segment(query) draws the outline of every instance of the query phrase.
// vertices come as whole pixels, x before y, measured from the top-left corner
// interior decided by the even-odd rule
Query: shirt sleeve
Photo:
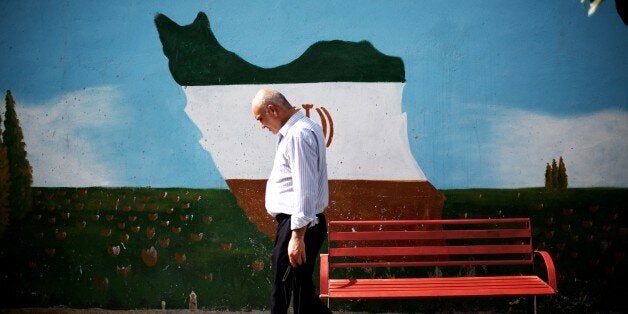
[[[320,172],[320,161],[318,143],[316,136],[312,130],[305,129],[291,139],[294,140],[290,154],[290,161],[292,177],[293,181],[294,205],[295,206],[291,220],[291,229],[293,230],[301,228],[316,220],[316,206],[318,198],[319,185],[318,187]]]

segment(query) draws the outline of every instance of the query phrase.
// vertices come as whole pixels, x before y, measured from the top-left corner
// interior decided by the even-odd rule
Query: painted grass
[[[621,311],[626,312],[628,308],[625,299],[628,288],[628,260],[626,256],[628,249],[628,189],[595,188],[593,189],[569,189],[563,192],[547,192],[543,189],[487,190],[454,190],[444,191],[446,198],[444,216],[451,218],[530,217],[532,221],[534,248],[548,251],[552,256],[558,272],[559,295],[548,300],[545,305],[550,309],[563,311]]]
[[[61,306],[76,308],[95,307],[113,309],[159,308],[162,300],[166,301],[169,308],[186,308],[188,292],[194,290],[198,296],[200,306],[212,310],[258,310],[267,308],[270,290],[269,261],[272,243],[245,216],[228,190],[126,188],[106,189],[37,188],[35,208],[23,221],[14,222],[1,238],[0,257],[5,265],[0,273],[2,301],[0,307],[38,307]],[[624,300],[628,279],[628,267],[626,258],[628,189],[573,189],[560,193],[549,193],[541,189],[473,189],[442,191],[446,197],[443,218],[532,217],[534,245],[550,252],[555,260],[559,275],[559,296],[541,299],[541,309],[551,312],[578,311],[627,311]],[[332,308],[339,310],[390,312],[478,311],[514,312],[525,310],[525,300],[519,298],[503,299],[332,302]],[[152,247],[158,252],[156,262],[146,255],[142,259],[142,251]],[[166,239],[170,241],[168,247],[163,247]]]
[[[268,305],[270,240],[259,232],[238,207],[231,193],[227,190],[147,189],[37,189],[34,210],[25,220],[11,226],[3,238],[2,258],[7,260],[12,267],[3,269],[3,277],[9,284],[3,294],[12,297],[3,300],[4,306],[48,306],[61,305],[80,308],[95,307],[115,309],[142,308],[159,308],[163,299],[169,307],[182,308],[187,306],[186,296],[194,289],[200,305],[220,309],[264,308]],[[142,251],[153,247],[158,252],[154,267],[150,256],[144,261]]]

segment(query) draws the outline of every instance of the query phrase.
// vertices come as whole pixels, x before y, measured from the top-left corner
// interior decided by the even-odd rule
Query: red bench
[[[325,300],[334,299],[430,298],[439,297],[484,297],[517,296],[533,297],[536,307],[536,296],[547,296],[557,293],[556,273],[552,259],[547,252],[533,250],[530,219],[526,218],[508,219],[411,220],[397,221],[331,221],[328,228],[329,254],[321,254],[320,265],[320,297]],[[332,269],[349,268],[362,270],[363,274],[372,274],[374,269],[383,268],[400,268],[404,272],[410,267],[427,267],[422,271],[428,275],[409,278],[348,278],[330,278]],[[545,273],[544,279],[534,274],[535,260],[542,263]],[[462,274],[464,268],[468,274]]]

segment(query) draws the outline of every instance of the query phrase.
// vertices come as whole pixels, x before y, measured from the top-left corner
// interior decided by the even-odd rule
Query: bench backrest
[[[379,267],[431,266],[517,265],[532,265],[533,255],[530,218],[499,219],[418,220],[384,221],[330,221],[329,226],[329,267],[334,268]]]

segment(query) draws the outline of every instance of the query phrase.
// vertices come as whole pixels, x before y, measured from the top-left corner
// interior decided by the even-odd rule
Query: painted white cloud
[[[563,155],[567,169],[570,187],[584,187],[603,186],[624,187],[628,186],[628,114],[620,110],[608,110],[584,116],[560,118],[519,110],[507,109],[491,114],[489,119],[494,137],[488,145],[494,153],[492,159],[496,164],[496,177],[503,179],[504,187],[517,187],[542,186],[544,181],[545,164]]]
[[[98,134],[118,122],[115,105],[121,97],[120,92],[115,88],[108,86],[86,88],[82,90],[69,93],[41,104],[32,104],[20,105],[18,100],[17,111],[26,142],[29,161],[33,169],[33,186],[64,186],[68,187],[105,186],[115,185],[116,181],[114,172],[109,164],[99,156],[99,151],[103,145],[94,141],[90,134]]]

